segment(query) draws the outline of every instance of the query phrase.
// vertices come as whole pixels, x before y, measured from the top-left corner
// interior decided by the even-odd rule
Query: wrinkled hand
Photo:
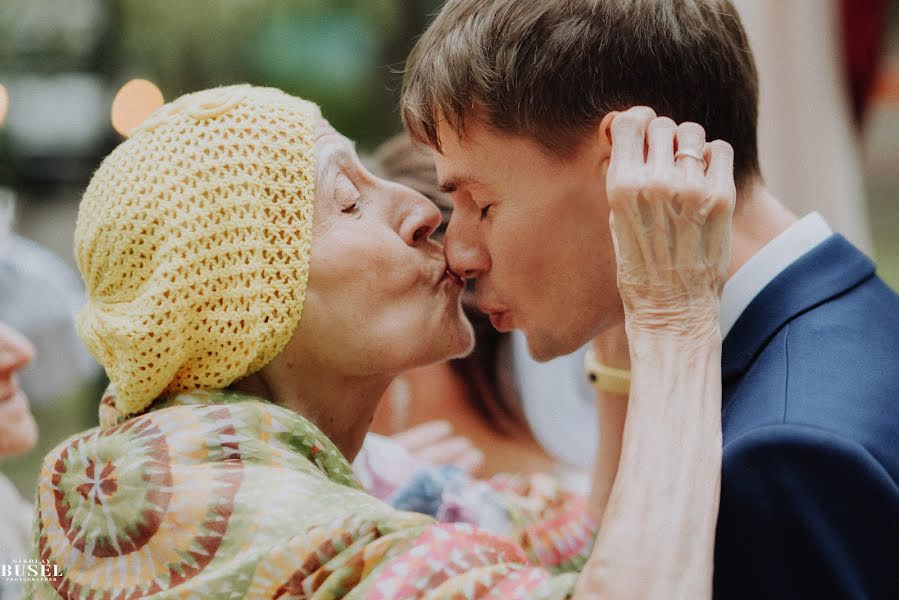
[[[717,332],[720,295],[729,264],[731,224],[736,195],[733,174],[733,151],[729,143],[719,140],[706,144],[704,130],[699,124],[686,122],[679,125],[646,107],[635,107],[616,116],[611,125],[612,149],[607,178],[607,194],[611,209],[610,222],[618,269],[618,284],[624,307],[628,332],[643,331],[654,333]]]
[[[453,465],[473,475],[483,466],[485,458],[483,452],[476,448],[468,438],[453,435],[453,427],[449,422],[441,420],[424,422],[390,438],[403,447],[414,457],[425,462],[438,465]]]

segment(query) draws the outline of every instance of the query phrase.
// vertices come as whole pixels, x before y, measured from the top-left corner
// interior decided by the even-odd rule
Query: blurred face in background
[[[18,455],[31,449],[37,441],[37,427],[30,410],[27,398],[19,386],[16,373],[34,358],[34,349],[27,339],[6,324],[0,322],[0,458]]]

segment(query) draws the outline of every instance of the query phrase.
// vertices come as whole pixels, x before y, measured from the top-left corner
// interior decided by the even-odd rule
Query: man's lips
[[[491,323],[496,330],[503,333],[510,331],[514,328],[511,321],[511,313],[506,309],[498,307],[483,305],[478,305],[478,310],[487,315]]]
[[[496,330],[501,333],[506,333],[513,330],[514,328],[511,323],[510,313],[507,310],[506,312],[494,313],[489,314],[489,318],[491,323]]]

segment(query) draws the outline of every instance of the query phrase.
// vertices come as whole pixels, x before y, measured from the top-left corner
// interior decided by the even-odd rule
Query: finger
[[[668,117],[660,117],[652,120],[647,129],[647,138],[649,146],[648,155],[648,164],[652,173],[658,175],[671,169],[674,165],[674,142],[677,131],[677,124]]]
[[[438,464],[452,464],[458,458],[473,447],[471,443],[467,438],[459,437],[455,437],[448,440],[440,442],[437,444],[422,448],[414,454],[416,457],[427,462]]]
[[[455,461],[454,465],[458,467],[471,475],[475,474],[484,466],[485,458],[484,453],[475,448],[471,448]]]
[[[644,164],[644,154],[646,143],[646,131],[649,124],[656,115],[652,109],[647,107],[634,107],[616,116],[611,125],[612,139],[612,148],[610,162],[610,168],[636,168]]]
[[[680,207],[671,205],[680,201],[672,186],[680,179],[674,172],[674,143],[678,125],[668,117],[661,117],[653,120],[647,130],[650,182],[646,190],[648,204],[640,203],[644,226],[653,252],[653,260],[647,264],[647,273],[653,277],[662,264],[671,260],[669,244],[674,239],[672,229],[673,221],[667,216],[673,207],[678,212]]]
[[[732,231],[732,218],[735,205],[736,192],[733,175],[733,165],[734,155],[732,147],[728,143],[721,140],[717,140],[705,145],[705,154],[709,167],[707,174],[707,178],[713,191],[712,198],[713,205],[708,218],[709,230],[706,241],[706,248],[709,256],[720,256],[719,268],[723,270],[722,276],[726,276],[726,270],[728,266]]]
[[[704,178],[706,167],[703,151],[705,144],[705,131],[703,127],[695,123],[685,122],[678,126],[677,133],[677,142],[676,165],[686,181],[690,183],[698,183]]]
[[[732,147],[728,142],[721,140],[714,140],[704,146],[703,155],[708,164],[707,175],[709,181],[712,185],[713,189],[722,191],[729,190],[734,187],[734,152]]]
[[[391,437],[397,443],[412,451],[434,443],[449,436],[452,432],[452,426],[448,421],[440,420],[434,420],[418,425]]]
[[[703,208],[705,218],[715,213],[726,213],[728,217],[732,216],[735,205],[736,193],[733,170],[733,150],[729,143],[720,140],[716,140],[704,146],[704,155],[710,167],[706,174],[707,181],[708,197]],[[712,167],[712,161],[716,162],[713,171]]]

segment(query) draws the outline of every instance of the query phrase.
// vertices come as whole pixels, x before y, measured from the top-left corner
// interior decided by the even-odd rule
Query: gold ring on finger
[[[706,162],[703,156],[695,151],[687,149],[684,150],[678,150],[675,155],[675,159],[676,161],[683,157],[686,157],[694,159],[700,162],[704,171],[706,167]]]

